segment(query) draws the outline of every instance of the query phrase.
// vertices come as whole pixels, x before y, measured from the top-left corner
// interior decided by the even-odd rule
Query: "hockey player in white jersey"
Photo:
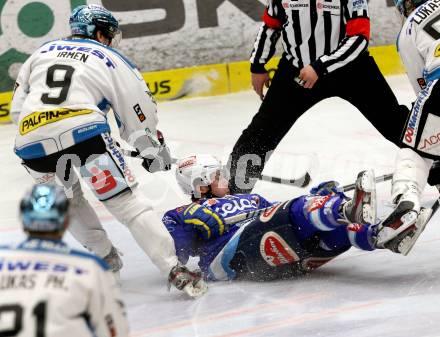
[[[396,251],[407,254],[425,227],[431,215],[431,210],[422,208],[420,204],[420,196],[426,184],[432,161],[440,159],[440,113],[439,109],[440,99],[440,31],[438,27],[440,23],[440,0],[395,0],[396,6],[405,20],[397,41],[398,51],[406,69],[407,74],[417,97],[403,132],[402,147],[397,155],[392,186],[392,198],[397,208],[382,222],[383,229],[378,239],[379,244],[392,237],[399,238],[384,245]]]
[[[171,160],[168,147],[157,139],[156,126],[158,121],[155,102],[140,73],[132,62],[112,47],[120,34],[117,21],[109,11],[99,5],[83,5],[74,9],[70,18],[72,37],[49,42],[37,49],[22,66],[17,79],[11,109],[11,116],[18,125],[18,132],[15,142],[15,152],[22,160],[29,173],[39,182],[60,181],[68,191],[72,192],[73,220],[72,233],[84,246],[113,263],[114,271],[121,267],[119,258],[93,210],[84,198],[73,167],[77,168],[83,180],[116,219],[127,226],[136,241],[153,262],[175,286],[191,295],[201,295],[204,281],[194,279],[194,275],[178,264],[172,239],[153,210],[150,202],[141,199],[132,191],[136,181],[120,150],[111,137],[107,114],[111,106],[117,121],[121,137],[140,151],[144,159],[142,166],[151,172],[169,169]]]
[[[0,247],[0,336],[15,336],[19,337],[38,336],[53,337],[57,336],[72,337],[82,336],[111,337],[121,337],[128,336],[128,326],[119,289],[106,262],[92,254],[72,249],[61,240],[69,221],[68,210],[69,202],[62,188],[51,184],[36,185],[25,195],[20,204],[20,215],[24,230],[28,236],[27,240],[14,247]]]

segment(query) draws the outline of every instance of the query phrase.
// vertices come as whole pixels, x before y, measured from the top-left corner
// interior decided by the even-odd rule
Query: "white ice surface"
[[[365,252],[353,248],[333,261],[307,276],[295,280],[265,283],[237,282],[211,284],[207,295],[196,301],[189,300],[177,291],[167,292],[164,278],[135,244],[127,229],[115,221],[93,197],[87,192],[114,243],[123,253],[122,288],[128,311],[132,337],[151,336],[296,336],[327,337],[356,336],[419,337],[440,336],[440,234],[438,213],[432,220],[409,256],[403,257],[384,250]],[[330,99],[321,103],[302,116],[279,146],[264,173],[293,178],[307,168],[311,170],[314,183],[330,179],[338,180],[343,184],[352,183],[360,169],[374,168],[377,175],[391,172],[396,148],[381,137],[360,113],[349,104],[339,99]],[[248,123],[259,107],[259,99],[252,91],[224,96],[168,102],[159,104],[160,126],[176,158],[196,152],[213,153],[225,159],[241,131]],[[33,182],[13,153],[14,125],[0,126],[1,179],[0,184],[0,244],[15,243],[23,238],[17,217],[17,203],[24,191]],[[134,158],[131,163],[141,183],[140,188],[151,199],[159,213],[188,201],[177,188],[172,171],[153,175],[146,173]],[[283,200],[305,193],[307,189],[302,189],[263,182],[259,182],[255,190],[270,199]],[[390,83],[401,102],[408,104],[415,98],[405,76],[389,77]],[[379,214],[384,215],[388,210],[384,203],[389,197],[389,182],[378,184]],[[437,196],[434,188],[426,187],[423,200],[424,205],[431,205]],[[68,235],[67,241],[78,248],[77,243]],[[365,92],[366,99],[375,100]]]

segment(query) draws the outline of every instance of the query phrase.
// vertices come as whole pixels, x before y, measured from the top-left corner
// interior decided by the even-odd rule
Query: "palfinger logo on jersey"
[[[86,114],[89,114],[93,112],[93,110],[87,109],[75,110],[64,108],[59,109],[43,111],[38,111],[31,114],[25,117],[20,121],[19,126],[19,131],[22,136],[40,127],[48,124],[57,122],[64,119]]]
[[[110,191],[117,186],[117,184],[115,178],[114,178],[109,170],[101,170],[97,167],[92,167],[91,169],[91,173],[95,175],[90,178],[90,181],[95,190],[98,195],[104,194]]]
[[[271,266],[275,267],[284,264],[292,263],[300,260],[299,256],[296,253],[287,243],[282,237],[275,232],[271,231],[264,234],[260,242],[260,251],[261,255],[267,263]]]

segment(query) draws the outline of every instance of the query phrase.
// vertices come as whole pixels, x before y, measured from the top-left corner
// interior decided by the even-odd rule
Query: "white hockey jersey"
[[[82,337],[86,336],[95,337],[115,337],[128,336],[128,327],[119,291],[115,280],[104,261],[90,254],[71,249],[61,241],[30,239],[14,248],[0,247],[0,336],[35,337],[39,336],[52,337]]]
[[[15,153],[23,159],[39,158],[62,150],[75,144],[110,130],[107,120],[107,113],[111,107],[115,115],[122,138],[137,148],[142,147],[158,146],[156,131],[157,120],[156,105],[152,96],[140,73],[132,62],[115,50],[93,40],[85,39],[63,39],[46,43],[33,53],[22,66],[16,82],[11,108],[12,119],[18,124],[19,128],[15,144]]]
[[[399,54],[404,64],[411,83],[417,95],[425,87],[428,82],[440,78],[440,0],[431,0],[415,9],[406,20],[399,35],[397,43]]]

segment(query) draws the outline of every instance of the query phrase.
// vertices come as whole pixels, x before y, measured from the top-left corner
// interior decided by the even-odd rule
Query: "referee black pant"
[[[267,153],[274,150],[298,118],[315,104],[327,98],[334,97],[339,97],[349,102],[359,110],[385,138],[399,146],[402,132],[409,113],[408,107],[400,105],[373,58],[366,52],[347,65],[318,79],[313,89],[306,89],[295,82],[294,78],[299,75],[299,70],[284,58],[281,59],[270,86],[257,114],[253,118],[251,122],[238,139],[229,158],[230,172],[230,188],[232,193],[250,193],[256,180],[247,178],[259,178],[264,167]],[[259,157],[262,165],[256,165],[239,158],[251,154]],[[332,118],[330,110],[328,118]],[[239,162],[241,167],[236,167]]]

